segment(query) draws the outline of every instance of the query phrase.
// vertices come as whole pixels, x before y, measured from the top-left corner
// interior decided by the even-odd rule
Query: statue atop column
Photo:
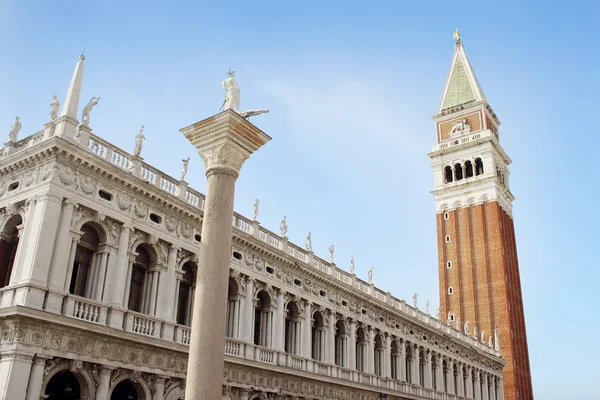
[[[331,245],[329,248],[329,263],[334,263],[334,245]]]
[[[354,255],[350,260],[350,271],[348,271],[352,274],[355,274],[355,266]]]
[[[311,232],[309,232],[307,237],[306,240],[306,250],[312,252],[312,243]]]
[[[287,223],[286,220],[286,216],[284,216],[280,224],[280,235],[283,237],[285,237],[287,233],[288,229]]]
[[[436,319],[441,320],[441,313],[440,308],[437,308],[436,311]]]
[[[89,126],[90,122],[90,114],[92,110],[98,103],[100,98],[92,97],[88,103],[84,108],[82,112],[82,125],[87,126]]]
[[[256,221],[259,213],[259,199],[257,198],[254,203],[253,206],[253,221]]]
[[[425,307],[425,313],[428,314],[429,314],[429,300],[426,300]]]
[[[416,308],[417,308],[417,305],[418,295],[419,297],[418,293],[414,293],[413,298],[413,307]]]
[[[182,181],[183,181],[188,171],[188,166],[190,158],[190,157],[185,158],[187,159],[182,159],[182,172],[181,172],[179,180]],[[137,143],[136,144],[137,146]]]
[[[368,271],[368,283],[371,284],[373,283],[373,268],[375,267],[371,267]]]
[[[481,343],[485,343],[485,332],[486,331],[482,330],[481,335]]]
[[[450,326],[452,321],[451,317],[451,313],[449,310],[447,317],[447,325]]]
[[[135,146],[133,152],[133,156],[135,156],[140,157],[143,146],[143,142],[145,139],[143,132],[145,128],[144,125],[141,125],[140,132],[136,135],[135,140]]]
[[[496,327],[494,327],[494,347],[496,351],[500,351],[500,345],[498,328]]]
[[[227,73],[228,77],[220,84],[221,88],[225,89],[226,93],[225,98],[223,105],[223,110],[231,109],[235,111],[236,107],[238,111],[240,107],[240,90],[237,82],[235,79],[235,71],[231,71],[231,68]]]
[[[462,327],[461,324],[461,319],[459,316],[456,323],[456,328],[459,332],[460,331]]]
[[[58,113],[60,105],[60,102],[58,98],[58,95],[54,94],[56,95],[53,95],[53,100],[51,104],[50,105],[51,109],[50,114],[52,122],[53,121],[58,118]]]
[[[476,325],[474,328],[473,335],[473,337],[476,341],[478,338],[478,330]]]
[[[20,119],[17,115],[9,133],[9,142],[16,142],[18,137],[18,135],[21,129],[22,125],[20,121]]]
[[[466,321],[464,327],[464,333],[465,335],[469,335],[470,333],[470,325],[469,321]]]

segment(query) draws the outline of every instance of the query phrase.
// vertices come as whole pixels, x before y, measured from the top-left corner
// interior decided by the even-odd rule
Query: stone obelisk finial
[[[76,65],[64,103],[59,117],[54,121],[56,124],[55,135],[62,137],[68,140],[73,140],[76,130],[78,124],[77,115],[83,77],[85,56],[81,54],[80,59]]]

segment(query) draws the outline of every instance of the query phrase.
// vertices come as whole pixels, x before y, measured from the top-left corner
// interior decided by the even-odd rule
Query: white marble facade
[[[197,265],[204,196],[186,185],[94,134],[89,126],[80,127],[76,136],[67,115],[47,123],[45,129],[0,150],[0,399],[35,399],[46,398],[175,400],[183,399],[195,275],[202,265]],[[234,399],[469,399],[502,400],[502,359],[496,350],[342,270],[260,225],[258,221],[235,214],[231,257],[225,370],[223,376],[223,397]],[[58,134],[56,126],[65,125]]]

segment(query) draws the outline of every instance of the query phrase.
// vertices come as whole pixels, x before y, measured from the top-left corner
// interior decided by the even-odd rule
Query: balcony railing
[[[127,311],[125,319],[125,330],[127,331],[149,336],[159,337],[160,335],[162,322],[160,319],[154,318],[143,314]],[[189,338],[188,341],[189,344]]]
[[[99,324],[106,324],[107,307],[100,303],[86,298],[70,295],[64,299],[63,314],[70,317]]]

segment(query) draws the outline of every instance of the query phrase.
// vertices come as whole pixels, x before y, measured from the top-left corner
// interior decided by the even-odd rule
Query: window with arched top
[[[442,387],[443,391],[447,393],[448,391],[448,372],[449,374],[448,364],[446,360],[444,360],[442,364],[442,372],[443,378]]]
[[[449,183],[453,182],[453,174],[452,167],[450,166],[446,166],[444,169],[444,181],[445,183]]]
[[[179,282],[178,300],[177,307],[177,316],[176,320],[178,324],[189,326],[191,326],[191,322],[194,292],[195,286],[195,271],[196,269],[194,264],[190,262],[186,262],[182,267],[183,274]]]
[[[398,365],[400,352],[397,341],[392,339],[391,343],[390,362],[391,369],[391,375],[392,379],[394,379],[398,380],[399,378]]]
[[[239,338],[239,333],[240,309],[241,305],[240,290],[238,283],[233,277],[229,277],[228,296],[227,315],[226,332],[226,336],[232,338]]]
[[[96,229],[89,224],[84,224],[81,229],[82,234],[76,248],[75,257],[71,275],[71,279],[69,287],[69,292],[74,295],[91,298],[95,296],[92,292],[93,283],[91,278],[93,275],[93,270],[96,260],[96,256],[100,243],[100,238]]]
[[[437,374],[439,366],[438,363],[438,358],[434,355],[433,357],[432,355],[431,365],[431,369],[432,387],[434,390],[438,390],[438,379]]]
[[[478,176],[483,174],[484,173],[484,169],[483,162],[481,158],[476,158],[475,161],[475,175]]]
[[[470,178],[474,176],[473,164],[472,163],[469,159],[465,163],[465,178]]]
[[[270,347],[271,341],[272,318],[271,303],[271,299],[269,295],[266,291],[262,290],[257,294],[254,319],[254,344],[259,346]]]
[[[384,348],[383,339],[381,334],[376,334],[374,342],[374,369],[375,375],[379,376],[383,376],[383,365],[384,357],[383,359],[384,352]]]
[[[413,353],[412,346],[409,344],[406,345],[405,364],[406,382],[411,383],[412,383],[412,373],[413,357]]]
[[[313,316],[311,323],[312,354],[312,358],[317,361],[323,361],[324,357],[325,341],[325,323],[323,315],[320,311],[316,311]]]
[[[455,365],[454,363],[452,372],[453,378],[453,386],[454,394],[457,395],[458,395],[458,369],[456,363]]]
[[[0,288],[7,286],[10,281],[15,258],[19,242],[19,233],[18,226],[22,225],[22,220],[21,216],[17,214],[9,218],[0,236]]]
[[[463,366],[462,371],[463,372],[462,376],[463,382],[462,382],[465,393],[466,393],[468,385],[468,381],[467,380],[468,376],[467,375],[467,371],[466,367]]]
[[[461,164],[460,163],[456,163],[454,166],[455,172],[456,181],[459,181],[463,179],[463,169]]]
[[[147,312],[144,306],[147,298],[146,290],[147,286],[148,271],[150,266],[150,255],[147,249],[144,245],[140,245],[136,250],[137,255],[132,265],[130,283],[128,301],[128,309],[137,312]]]
[[[419,374],[419,382],[420,386],[425,387],[425,371],[426,361],[425,356],[426,358],[424,351],[420,350],[422,351],[419,351],[419,370],[418,368]]]
[[[345,325],[342,320],[338,320],[335,326],[335,363],[337,366],[344,367],[346,366],[346,358],[347,334]]]
[[[356,349],[356,370],[360,372],[364,372],[366,364],[365,362],[366,358],[366,342],[367,344],[366,335],[364,330],[362,327],[357,329],[356,334],[356,343],[355,341]]]
[[[286,352],[290,354],[299,354],[299,345],[301,334],[301,328],[300,313],[298,304],[294,302],[291,302],[287,304],[285,312],[285,340],[284,347]]]

